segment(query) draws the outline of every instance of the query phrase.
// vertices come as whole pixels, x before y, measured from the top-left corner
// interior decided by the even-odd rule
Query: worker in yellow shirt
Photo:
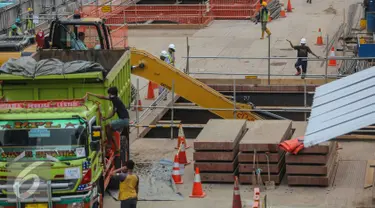
[[[119,190],[118,200],[121,201],[121,208],[136,208],[138,196],[139,179],[138,176],[133,173],[133,171],[135,163],[131,160],[127,161],[124,167],[113,172],[114,177],[120,181]],[[121,173],[117,173],[120,171],[125,171]]]

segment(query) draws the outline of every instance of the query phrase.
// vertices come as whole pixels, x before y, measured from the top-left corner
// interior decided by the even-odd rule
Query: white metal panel
[[[323,95],[327,93],[335,92],[337,90],[342,88],[355,82],[360,82],[364,79],[375,76],[375,67],[372,67],[365,70],[358,72],[354,74],[335,81],[328,83],[317,88],[315,92],[316,97],[322,96]]]
[[[333,82],[324,85],[317,88],[315,92],[311,114],[306,130],[304,141],[305,148],[307,147],[318,144],[362,128],[375,123],[375,67],[370,68]]]

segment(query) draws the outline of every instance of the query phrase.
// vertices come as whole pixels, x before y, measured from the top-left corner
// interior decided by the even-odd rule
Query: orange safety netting
[[[215,19],[247,19],[254,16],[257,11],[257,5],[259,4],[259,0],[212,0],[206,4],[172,5],[137,5],[115,6],[111,6],[111,12],[107,13],[103,13],[100,7],[90,5],[86,6],[83,6],[82,10],[85,16],[96,16],[107,20],[107,24],[143,23],[151,22],[166,23],[189,24],[206,24]]]

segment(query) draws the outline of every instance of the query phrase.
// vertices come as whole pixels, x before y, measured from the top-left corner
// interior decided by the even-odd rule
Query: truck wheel
[[[93,205],[93,208],[103,208],[104,206],[104,202],[103,200],[105,191],[104,190],[104,181],[103,177],[100,177],[98,181],[97,179],[96,186],[97,194],[99,198]]]
[[[122,164],[123,164],[130,159],[129,152],[130,152],[129,143],[129,135],[130,129],[128,128],[124,128],[121,134],[120,141],[121,141],[120,148],[120,155]]]

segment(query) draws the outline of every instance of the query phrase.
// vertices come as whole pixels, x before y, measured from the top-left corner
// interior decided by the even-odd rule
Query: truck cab
[[[95,102],[84,99],[75,99],[76,100],[32,101],[18,101],[0,102],[0,146],[0,206],[11,208],[50,208],[54,207],[69,208],[88,207],[99,207],[101,198],[104,188],[103,170],[101,150],[101,129],[98,125],[100,112]]]

